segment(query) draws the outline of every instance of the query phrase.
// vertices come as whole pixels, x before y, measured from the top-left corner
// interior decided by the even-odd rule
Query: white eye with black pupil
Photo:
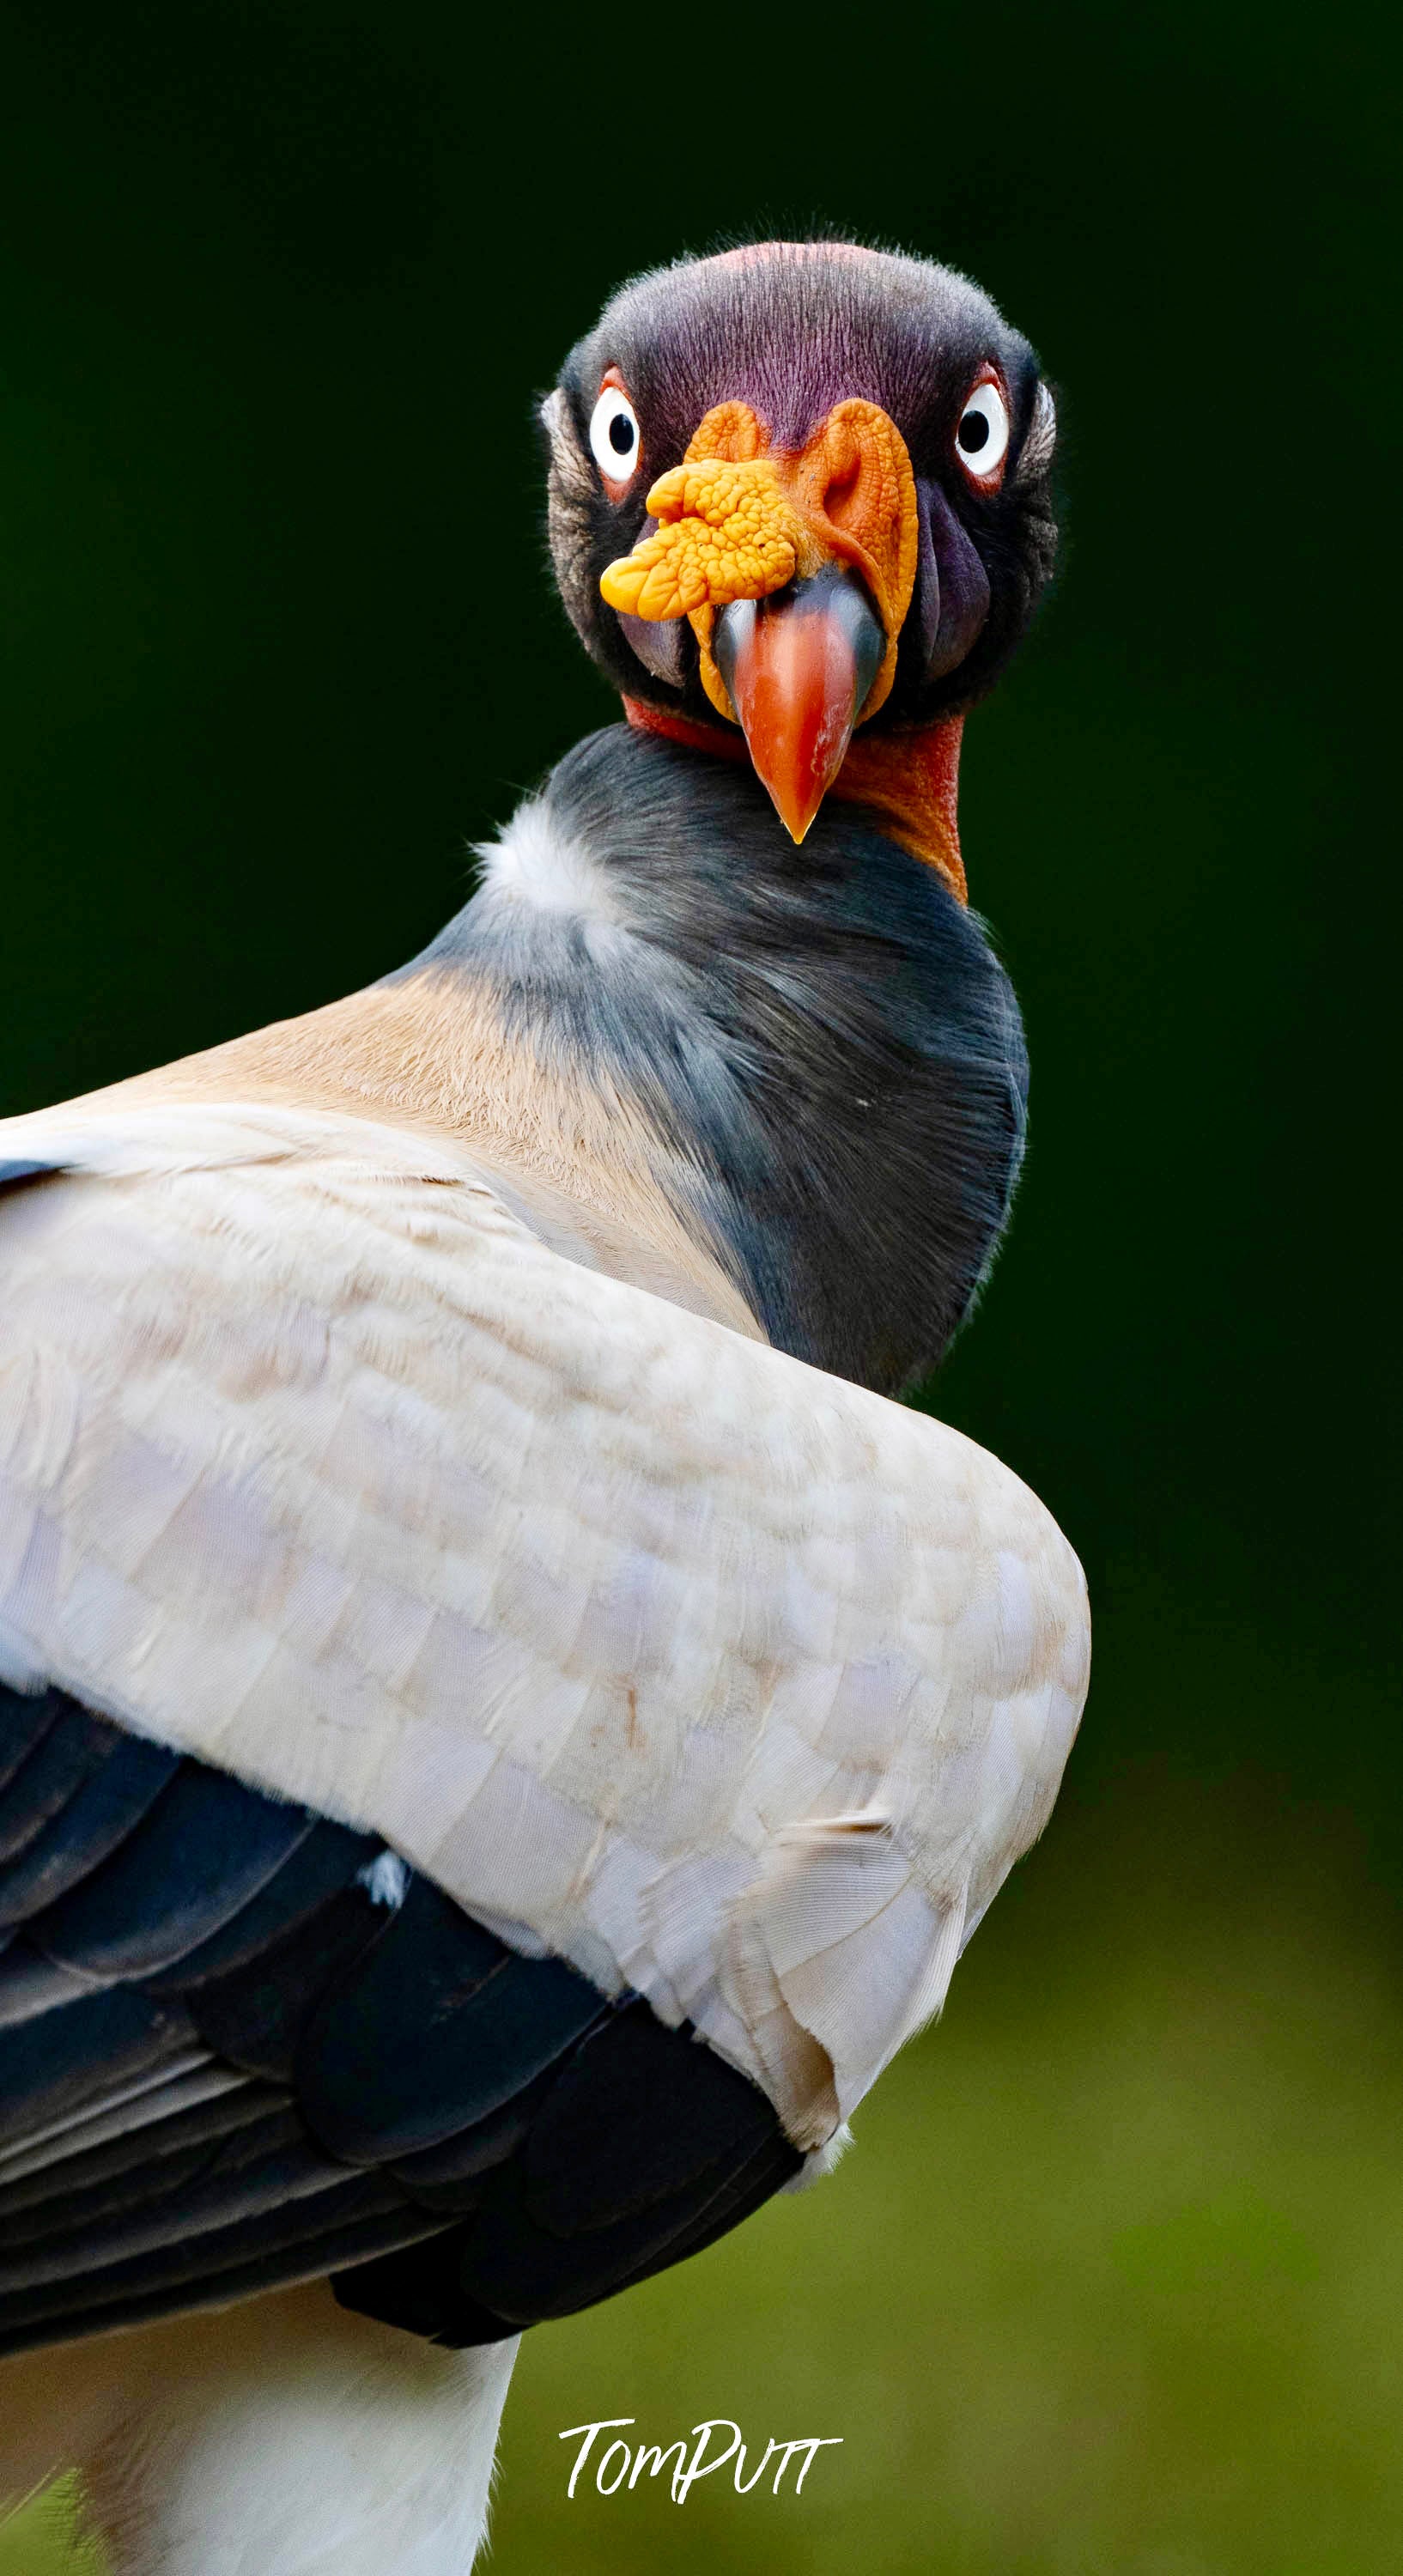
[[[956,429],[955,440],[958,455],[969,473],[978,480],[985,481],[998,472],[1007,450],[1010,431],[1009,414],[997,383],[987,380],[978,385],[966,404]]]
[[[590,447],[601,472],[610,482],[624,483],[632,476],[639,459],[641,441],[638,421],[628,397],[618,387],[605,387],[596,404],[590,424]]]

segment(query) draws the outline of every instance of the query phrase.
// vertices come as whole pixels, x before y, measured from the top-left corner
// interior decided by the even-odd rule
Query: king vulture
[[[562,601],[623,716],[573,749],[482,853],[478,891],[426,952],[347,1000],[0,1129],[0,2479],[13,2495],[57,2466],[80,2465],[119,2576],[465,2576],[482,2533],[497,2424],[518,2335],[672,2265],[831,2162],[854,2110],[898,2047],[939,2009],[964,1942],[1049,1814],[1085,1695],[1089,1629],[1080,1567],[1046,1510],[989,1454],[898,1399],[932,1371],[977,1295],[1003,1228],[1024,1142],[1026,1063],[1016,1000],[967,897],[955,815],[960,725],[1014,650],[1051,567],[1053,404],[1031,349],[965,279],[921,261],[824,241],[739,250],[645,275],[614,298],[543,404],[551,547]]]

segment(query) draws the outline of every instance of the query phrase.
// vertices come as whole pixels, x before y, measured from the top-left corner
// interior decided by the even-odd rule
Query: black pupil
[[[961,420],[957,434],[957,442],[966,453],[976,453],[987,444],[990,436],[990,425],[986,415],[971,410]]]
[[[634,424],[626,414],[618,413],[611,419],[608,432],[609,442],[615,453],[622,457],[630,454],[634,441]]]

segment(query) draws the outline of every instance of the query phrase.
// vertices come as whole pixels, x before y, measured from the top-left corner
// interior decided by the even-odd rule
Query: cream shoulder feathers
[[[1089,1630],[1081,1569],[1047,1512],[1012,1474],[957,1433],[550,1249],[457,1146],[361,1118],[264,1105],[100,1103],[0,1125],[0,1161],[62,1165],[61,1175],[0,1199],[0,1672],[53,1682],[134,1729],[383,1838],[516,1947],[560,1953],[609,1994],[631,1986],[761,2083],[800,2148],[823,2144],[944,1992],[963,1941],[1049,1813],[1085,1695]]]

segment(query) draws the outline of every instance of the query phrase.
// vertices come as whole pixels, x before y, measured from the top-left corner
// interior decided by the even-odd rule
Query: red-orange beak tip
[[[887,638],[862,582],[847,568],[834,562],[808,580],[798,580],[761,601],[739,601],[718,613],[712,650],[746,739],[753,764],[795,845],[802,844],[842,764],[856,722],[885,656]]]

